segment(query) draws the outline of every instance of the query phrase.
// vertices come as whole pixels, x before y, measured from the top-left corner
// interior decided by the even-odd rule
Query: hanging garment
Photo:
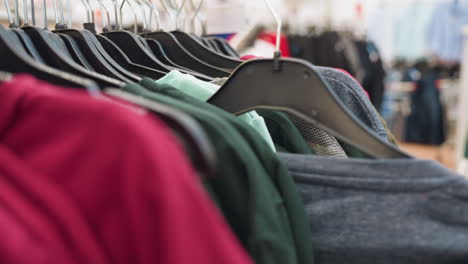
[[[261,109],[256,111],[263,117],[275,143],[276,149],[280,152],[292,153],[299,154],[315,154],[299,131],[295,126],[293,122],[289,119],[287,115],[279,111],[274,111]]]
[[[407,264],[421,263],[430,264],[450,263],[457,264],[466,263],[468,256],[468,183],[467,179],[453,173],[435,162],[412,159],[408,160],[379,160],[342,159],[278,153],[294,178],[302,195],[309,218],[314,240],[314,253],[317,264],[359,263],[388,264],[392,263]]]
[[[311,123],[300,117],[294,114],[290,113],[285,113],[288,117],[293,123],[307,142],[310,147],[315,154],[321,156],[325,156],[341,158],[346,158],[348,157],[345,151],[336,138],[328,134],[325,130],[318,128]]]
[[[380,52],[377,48],[373,42],[363,41],[356,41],[356,45],[358,50],[362,66],[365,70],[365,76],[362,85],[367,92],[369,93],[370,99],[375,108],[376,108],[379,112],[382,106],[383,97],[385,89],[385,82],[386,74],[380,54]]]
[[[279,111],[263,110],[256,110],[265,119],[267,128],[271,135],[274,143],[278,151],[283,152],[301,154],[308,154],[313,153],[317,155],[339,157],[346,158],[347,156],[344,150],[336,139],[323,130],[318,128],[296,115],[289,113],[283,113]],[[214,80],[218,85],[223,85],[227,78]]]
[[[415,61],[426,58],[429,54],[428,50],[427,33],[435,3],[430,1],[413,0],[405,7],[404,7],[395,23],[394,58],[401,59],[408,61]]]
[[[345,55],[348,60],[353,73],[354,73],[354,78],[360,83],[362,83],[364,79],[365,73],[365,69],[362,67],[360,59],[358,50],[354,42],[354,40],[351,34],[341,33],[337,33],[339,34],[341,43],[343,43],[344,47],[344,51]]]
[[[383,120],[373,106],[362,87],[355,79],[340,70],[324,67],[313,67],[322,77],[333,90],[337,96],[347,109],[362,122],[384,140],[390,142],[394,143],[394,137],[385,125]],[[288,115],[317,155],[335,157],[355,157],[367,158],[367,155],[350,145],[342,142],[338,143],[335,138],[330,138],[327,132],[315,127],[301,118],[293,115]]]
[[[346,54],[350,50],[346,51],[346,43],[342,41],[342,39],[338,33],[333,31],[329,31],[319,34],[321,35],[303,36],[294,36],[288,37],[288,41],[290,44],[291,53],[292,57],[304,59],[315,65],[319,66],[343,69],[353,74],[353,76],[358,76]]]
[[[141,83],[143,87],[132,84],[122,88],[126,90],[152,100],[166,104],[187,113],[200,122],[214,142],[220,161],[217,176],[207,180],[206,184],[232,228],[256,263],[312,263],[310,236],[304,209],[290,176],[266,143],[252,128],[234,116],[202,101],[187,95],[172,87],[165,85],[161,85],[150,79],[143,79]]]
[[[396,141],[394,137],[383,119],[369,100],[369,96],[359,82],[342,69],[336,69],[315,66],[314,68],[324,79],[331,87],[343,104],[362,122],[376,133],[383,139],[396,145]],[[353,147],[345,143],[341,143],[321,129],[317,128],[312,124],[293,114],[285,113],[288,119],[292,122],[306,141],[314,154],[322,156],[339,157],[359,157],[366,158],[367,155]],[[287,123],[280,127],[267,122],[267,126],[271,134],[274,130],[277,136],[273,135],[273,141],[276,143],[289,141],[286,145],[294,146],[294,142],[292,142],[287,138],[280,134],[286,135],[290,133],[287,128]],[[299,148],[290,148],[289,152],[280,146],[278,147],[289,153],[303,154]],[[276,123],[279,123],[282,117],[276,117]],[[222,85],[224,79],[220,79],[216,81]],[[270,111],[263,111],[261,115],[267,113]],[[284,128],[280,133],[279,128]]]
[[[424,69],[418,70],[414,68],[408,71],[405,80],[409,80],[416,83],[416,90],[411,95],[411,114],[406,118],[405,133],[405,141],[423,144],[434,145],[439,145],[444,143],[446,139],[443,115],[443,107],[441,103],[440,92],[439,88],[437,86],[438,78],[437,74],[430,69]],[[415,80],[415,76],[419,76],[421,77]],[[416,72],[419,73],[415,75],[411,72]]]
[[[381,52],[381,56],[385,62],[392,62],[395,57],[395,50],[396,26],[395,19],[402,10],[397,5],[391,4],[394,2],[386,1],[378,1],[378,7],[371,10],[368,17],[367,22],[367,39],[375,43],[378,48]]]
[[[455,62],[460,62],[462,58],[463,46],[463,28],[468,22],[468,5],[465,1],[452,0],[450,1],[441,1],[436,7],[429,25],[427,36],[430,51],[440,58],[444,62],[452,63]]]
[[[194,77],[190,75],[181,73],[175,70],[169,73],[162,78],[156,81],[158,84],[163,85],[165,84],[173,87],[185,93],[186,94],[206,102],[219,88],[219,86],[212,83],[199,80]],[[266,126],[265,121],[256,111],[252,111],[239,116],[239,118],[248,124],[256,130],[269,145],[273,151],[276,151],[273,141]]]
[[[100,96],[91,96],[85,91],[57,87],[34,79],[28,76],[15,76],[13,81],[0,84],[2,109],[0,116],[1,143],[0,148],[0,201],[1,205],[0,222],[2,263],[197,263],[252,263],[209,198],[185,157],[181,146],[165,125],[152,115],[140,108],[125,106]],[[8,235],[20,234],[19,240],[4,242]]]
[[[339,70],[323,67],[315,67],[319,73],[332,88],[340,100],[346,107],[350,111],[361,121],[368,127],[373,130],[376,134],[384,140],[388,142],[390,137],[390,133],[385,127],[380,116],[366,94],[363,88],[355,79]]]
[[[370,101],[364,89],[353,77],[339,69],[334,69],[323,67],[316,67],[321,75],[327,83],[331,86],[338,97],[348,110],[376,134],[384,140],[391,143],[396,143],[393,136],[385,124],[385,122]],[[368,158],[368,155],[359,150],[355,147],[343,142],[339,142],[347,156],[354,158]]]

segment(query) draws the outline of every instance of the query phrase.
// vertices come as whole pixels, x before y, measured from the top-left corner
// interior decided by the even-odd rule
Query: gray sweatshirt
[[[445,264],[468,264],[468,180],[442,167],[435,162],[418,160],[373,160],[341,159],[301,155],[279,154],[280,158],[288,167],[296,182],[303,199],[313,232],[313,246],[317,264]]]

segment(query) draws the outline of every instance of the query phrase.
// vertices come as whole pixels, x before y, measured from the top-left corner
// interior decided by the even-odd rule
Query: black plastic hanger
[[[205,47],[209,48],[216,51],[217,52],[221,53],[221,51],[217,46],[212,43],[212,41],[208,40],[209,39],[197,37],[197,39],[203,43]]]
[[[92,42],[104,58],[106,60],[115,68],[121,73],[128,78],[133,81],[137,82],[141,80],[141,76],[139,76],[129,71],[124,67],[119,64],[107,51],[102,45],[100,41],[97,39],[97,35],[92,32],[87,31],[89,32],[88,33]]]
[[[140,39],[143,43],[147,45],[147,47],[152,53],[155,57],[163,63],[169,66],[181,69],[183,69],[184,68],[180,66],[171,61],[167,56],[160,43],[155,40],[151,39],[146,39],[142,37]]]
[[[223,46],[225,47],[229,54],[230,53],[233,57],[237,58],[240,58],[240,56],[238,52],[231,46],[227,40],[222,38],[216,37],[214,38],[218,40],[218,41],[224,44]]]
[[[65,34],[58,34],[63,40],[74,61],[87,69],[91,71],[95,71],[84,55],[81,51],[78,44],[77,43],[72,37]]]
[[[125,52],[130,59],[134,62],[163,72],[167,73],[174,69],[174,68],[164,64],[155,57],[139,40],[139,36],[133,33],[126,31],[115,31],[111,32],[106,32],[102,34],[117,45],[121,50]]]
[[[184,47],[192,54],[198,58],[209,64],[220,68],[229,70],[233,70],[243,62],[238,59],[234,59],[230,57],[226,56],[206,47],[198,40],[193,36],[189,34],[179,31],[171,31],[172,35],[174,35],[181,44]]]
[[[153,32],[142,34],[144,37],[156,40],[162,45],[168,57],[175,63],[183,67],[202,74],[212,77],[226,77],[231,73],[228,71],[211,65],[198,58],[192,54],[186,49],[181,44],[171,33],[160,31],[156,32]]]
[[[303,60],[282,58],[276,53],[275,59],[259,59],[246,62],[236,69],[224,85],[207,101],[231,113],[240,114],[257,109],[269,109],[293,113],[342,140],[352,145],[373,157],[382,159],[391,158],[409,158],[410,156],[381,139],[360,121],[343,105],[317,72],[313,68],[311,64]]]
[[[138,64],[132,62],[128,56],[114,43],[110,40],[104,36],[100,35],[96,35],[97,38],[106,51],[111,55],[113,59],[123,67],[129,71],[142,77],[147,77],[157,79],[164,77],[167,73],[160,71]]]
[[[198,78],[206,80],[207,76],[200,74],[197,72],[188,71],[183,68],[179,68],[164,64],[159,60],[156,57],[151,51],[147,49],[143,43],[139,40],[140,36],[128,31],[115,31],[111,32],[102,33],[102,34],[116,44],[121,50],[125,52],[130,59],[135,63],[151,68],[168,73],[173,70],[178,70],[184,73],[188,73],[193,75]],[[209,79],[211,76],[208,76]]]
[[[213,147],[204,131],[196,121],[182,112],[165,105],[131,94],[125,92],[117,89],[106,89],[105,93],[115,96],[141,106],[153,112],[160,118],[174,131],[182,137],[185,146],[188,148],[188,153],[192,160],[194,167],[201,172],[203,176],[209,177],[213,176],[216,169],[216,155]]]
[[[79,87],[91,90],[96,89],[96,85],[93,81],[79,77],[57,69],[48,66],[34,60],[24,49],[18,36],[13,32],[4,28],[1,24],[0,27],[0,54],[2,59],[0,61],[0,69],[14,73],[28,73],[33,75],[38,78],[54,84],[69,87]]]
[[[39,28],[31,26],[21,28],[28,34],[28,35],[48,65],[95,81],[100,87],[120,87],[125,83],[120,81],[98,73],[90,71],[78,64],[74,62],[65,45],[60,37],[49,31]]]
[[[240,57],[238,53],[227,43],[227,41],[221,38],[217,37],[208,37],[207,39],[221,50],[221,52],[228,56],[235,58],[239,58]]]
[[[219,43],[216,43],[213,38],[202,38],[202,40],[208,43],[209,43],[210,47],[213,47],[211,48],[217,51],[217,52],[227,56],[226,52],[220,48]]]
[[[12,31],[17,34],[18,37],[21,41],[26,51],[37,61],[45,64],[45,62],[43,58],[41,56],[38,51],[29,37],[24,31],[19,28],[11,28]]]
[[[161,45],[156,40],[150,39],[142,39],[149,45],[150,49],[151,52],[160,60],[166,64],[174,67],[183,73],[189,74],[201,80],[208,81],[210,81],[214,79],[198,72],[194,72],[173,62],[169,59],[165,53],[165,52]]]
[[[194,72],[200,73],[207,76],[211,78],[216,77],[221,77],[229,75],[229,72],[221,68],[212,65],[198,58],[185,49],[179,42],[171,33],[162,31],[159,30],[159,24],[156,31],[155,31],[142,34],[144,37],[158,41],[163,50],[166,55],[171,61],[177,65],[181,66]],[[177,26],[178,19],[185,4],[185,0],[177,10],[177,16],[175,21]],[[152,5],[147,1],[143,1],[143,3],[147,2],[146,3],[152,12]],[[200,9],[202,2],[196,12],[198,13]],[[156,22],[158,19],[156,16]]]
[[[93,36],[91,32],[86,30],[68,29],[63,29],[54,31],[56,33],[65,34],[71,36],[78,44],[81,50],[87,59],[87,60],[97,72],[105,75],[125,82],[138,81],[138,77],[135,79],[129,77],[130,73],[126,74],[123,74],[124,69],[121,69],[120,65],[114,62],[113,64],[108,62],[112,59],[104,57],[108,54],[104,51],[100,51],[93,41],[92,38]]]

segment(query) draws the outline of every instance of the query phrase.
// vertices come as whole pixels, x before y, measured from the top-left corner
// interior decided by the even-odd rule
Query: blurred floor
[[[454,147],[450,145],[434,146],[420,145],[416,144],[404,143],[400,143],[400,147],[407,152],[416,157],[421,159],[425,159],[434,160],[439,162],[446,167],[450,169],[455,170],[456,166],[455,157],[455,152]]]

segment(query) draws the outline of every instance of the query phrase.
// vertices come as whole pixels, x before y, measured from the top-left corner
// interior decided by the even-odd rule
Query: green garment
[[[217,173],[213,178],[205,179],[204,183],[226,218],[232,229],[256,263],[262,264],[273,263],[298,263],[293,238],[291,232],[284,201],[257,157],[250,146],[234,127],[218,115],[202,108],[165,95],[147,90],[137,84],[129,84],[122,88],[126,91],[175,108],[188,114],[198,121],[212,141],[218,156],[218,162]],[[167,89],[184,94],[171,87],[158,85],[152,80],[145,80],[145,87],[158,87],[161,91]]]
[[[351,158],[371,159],[372,157],[363,152],[357,148],[351,145],[341,141],[339,141],[341,146],[342,146],[348,156]],[[385,120],[379,115],[380,121],[381,121],[386,131],[387,135],[388,142],[389,142],[397,147],[398,147],[398,143],[393,134],[388,127],[388,126]]]
[[[267,110],[262,109],[257,111],[265,120],[268,129],[279,152],[283,152],[295,154],[314,154],[309,145],[305,140],[294,124],[287,115],[281,112],[277,111]]]
[[[468,158],[468,137],[465,143],[465,151],[464,154],[465,152],[464,157],[467,158]]]
[[[211,96],[217,92],[220,86],[216,85],[212,83],[203,81],[196,78],[188,74],[184,74],[176,70],[174,70],[155,82],[160,85],[165,84],[177,89],[188,95],[192,96],[202,101],[206,102]],[[273,150],[276,151],[272,138],[269,132],[265,123],[264,119],[254,111],[252,111],[238,116],[239,118],[254,128],[266,141]]]
[[[249,145],[269,176],[282,198],[287,212],[284,216],[285,220],[289,222],[289,229],[292,233],[294,241],[293,246],[296,252],[297,262],[283,262],[284,263],[301,263],[308,264],[313,263],[311,239],[312,236],[303,204],[292,178],[289,174],[286,167],[279,161],[277,156],[253,129],[233,115],[224,111],[221,109],[186,95],[178,90],[170,87],[157,85],[153,80],[146,78],[139,83],[144,87],[158,93],[163,94],[184,102],[193,106],[197,109],[202,109],[215,115],[226,121],[233,126]],[[270,249],[269,255],[274,256],[274,263],[280,263],[277,258],[283,253],[271,254],[274,249]],[[237,141],[232,141],[232,144],[237,145]],[[259,188],[267,188],[260,184]],[[275,235],[272,232],[270,236]],[[223,133],[228,132],[224,130]]]
[[[386,131],[387,135],[387,137],[390,143],[395,144],[393,145],[398,146],[398,142],[392,132],[389,128],[387,123],[379,113],[379,118],[383,125]]]

